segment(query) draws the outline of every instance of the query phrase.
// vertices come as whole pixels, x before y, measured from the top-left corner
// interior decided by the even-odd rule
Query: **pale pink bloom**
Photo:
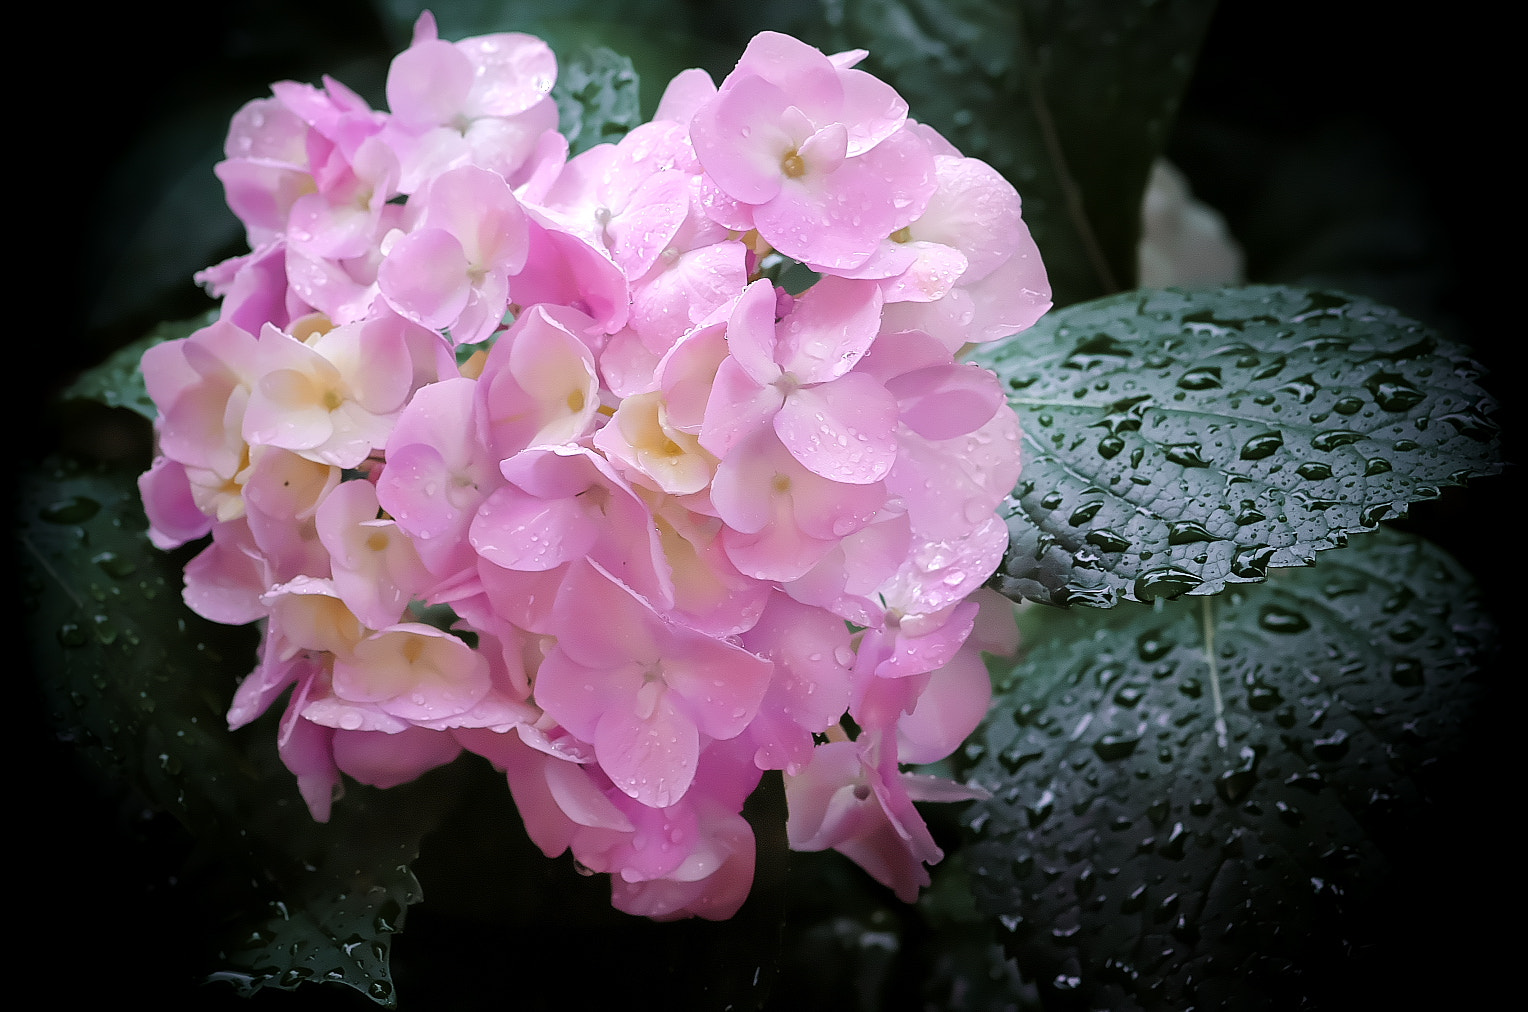
[[[503,482],[497,468],[498,460],[477,438],[473,415],[476,381],[461,376],[421,387],[399,416],[386,447],[387,462],[376,483],[379,504],[411,538],[422,561],[437,578],[445,580],[465,570],[476,570],[476,554],[467,542],[467,532],[479,505]]]
[[[364,730],[396,733],[414,725],[453,727],[487,695],[493,686],[487,658],[454,635],[420,623],[405,621],[370,634],[334,657],[330,690],[311,699],[301,713],[309,720],[346,730]]]
[[[503,179],[492,171],[465,165],[433,178],[425,194],[417,195],[409,206],[420,216],[416,228],[385,246],[386,256],[376,272],[381,295],[400,315],[433,330],[449,330],[455,344],[476,344],[486,339],[500,326],[510,301],[510,277],[525,265],[528,249],[527,226],[524,211]]]
[[[815,474],[798,462],[772,430],[765,428],[746,437],[720,462],[712,485],[711,500],[717,515],[728,526],[722,533],[722,542],[729,558],[739,571],[757,579],[785,582],[799,578],[820,562],[840,540],[871,522],[887,501],[884,484],[843,484]]]
[[[384,789],[412,781],[432,769],[449,763],[461,753],[462,747],[448,732],[412,725],[397,732],[334,730],[331,745],[334,762],[338,770],[361,783]]]
[[[464,164],[478,165],[509,179],[531,155],[540,136],[557,127],[558,113],[549,95],[556,78],[556,59],[544,41],[520,33],[497,33],[450,43],[439,39],[433,15],[426,10],[416,22],[411,46],[392,60],[385,89],[393,118],[387,136],[403,162],[402,191],[413,194],[427,179]]]
[[[760,769],[782,769],[793,776],[810,763],[814,747],[813,735],[822,733],[837,723],[849,706],[851,674],[855,654],[848,628],[841,619],[821,609],[802,605],[776,590],[755,626],[742,635],[743,646],[774,663],[776,669],[757,717],[750,723],[749,734],[757,746],[753,760]]]
[[[746,246],[731,238],[729,231],[692,213],[668,246],[663,249],[648,272],[633,282],[630,324],[647,349],[660,356],[689,331],[716,310],[730,303],[747,283]]]
[[[592,743],[601,766],[624,793],[647,807],[666,808],[684,796],[694,779],[704,739],[730,739],[741,733],[757,711],[774,667],[769,662],[734,645],[671,623],[647,602],[587,561],[575,563],[564,581],[555,608],[558,644],[541,666],[535,684],[535,698],[545,711],[576,736]]]
[[[309,148],[316,191],[299,196],[291,206],[285,231],[292,250],[313,258],[341,260],[364,256],[380,235],[379,227],[387,202],[398,193],[399,166],[396,154],[375,133],[382,125],[368,109],[361,123],[347,123],[341,114],[331,129],[348,132],[351,136],[337,139],[351,142],[343,146],[332,142],[321,146],[311,134]],[[286,91],[277,91],[282,97],[313,94],[312,89],[289,83]],[[322,116],[330,110],[318,108],[311,115]]]
[[[688,213],[691,179],[699,172],[684,130],[676,124],[648,123],[633,129],[617,144],[600,144],[569,160],[554,183],[533,200],[539,209],[569,232],[606,251],[629,279],[639,278],[651,268],[675,236]]]
[[[865,732],[857,741],[831,741],[816,748],[811,763],[798,775],[784,778],[788,805],[787,835],[792,849],[806,852],[832,848],[848,856],[905,902],[915,902],[919,890],[931,882],[925,865],[937,863],[944,856],[912,802],[967,800],[985,795],[982,791],[936,777],[898,772],[895,753],[883,743],[882,733]]]
[[[681,496],[701,491],[709,485],[717,463],[717,459],[702,447],[698,438],[671,424],[661,390],[627,396],[617,408],[611,420],[594,435],[593,443],[635,483],[673,495]]]
[[[475,418],[481,440],[500,461],[530,446],[573,443],[591,431],[601,402],[593,352],[579,335],[593,324],[588,317],[562,306],[536,305],[522,313],[488,353],[475,393]]]
[[[527,207],[529,247],[524,266],[514,278],[514,296],[517,304],[523,306],[544,303],[568,307],[590,317],[594,329],[600,334],[614,334],[627,324],[630,308],[630,284],[625,274],[606,249],[565,230],[556,222],[533,207]]]
[[[770,427],[797,460],[815,474],[834,481],[862,485],[879,481],[889,472],[896,455],[896,401],[872,376],[852,370],[877,336],[881,296],[873,283],[824,278],[795,303],[785,318],[776,323],[777,301],[774,288],[765,280],[749,284],[728,319],[727,334],[730,356],[719,365],[706,409],[701,444],[723,459],[745,435]]]
[[[368,627],[381,629],[399,621],[408,605],[430,579],[411,540],[392,519],[378,519],[378,499],[374,487],[367,481],[348,481],[331,490],[316,513],[317,535],[329,554],[332,577],[339,596]]]
[[[284,236],[254,248],[251,253],[234,257],[196,273],[193,279],[212,296],[221,300],[220,319],[252,334],[257,333],[267,322],[284,329],[295,319],[314,309],[289,283],[287,242]]]
[[[287,719],[295,721],[321,668],[326,679],[329,661],[336,653],[346,653],[365,636],[367,631],[337,596],[330,580],[303,576],[272,588],[259,599],[268,614],[257,667],[237,688],[228,715],[230,727],[235,729],[255,719],[294,681],[300,683],[287,712]]]
[[[223,522],[244,515],[242,488],[250,452],[241,430],[250,394],[262,371],[257,339],[229,322],[219,321],[184,338],[155,345],[146,351],[140,365],[149,394],[160,411],[155,432],[161,454],[183,465],[193,499],[200,511]]]
[[[296,685],[280,723],[277,737],[278,753],[287,769],[294,775],[300,792],[314,821],[322,823],[329,821],[333,802],[343,795],[340,772],[334,761],[333,748],[335,729],[316,724],[301,717],[301,711],[306,702],[308,690],[323,673],[322,669],[305,663],[301,673],[292,675]]]
[[[330,579],[301,576],[273,587],[261,598],[270,611],[270,642],[279,659],[289,659],[304,651],[347,656],[369,631],[345,604]]]
[[[314,515],[325,498],[341,481],[342,469],[276,447],[262,446],[251,449],[251,462],[244,484],[246,518],[250,532],[269,571],[269,583],[285,582],[299,575],[322,577],[331,575],[329,554],[319,537]]]
[[[666,85],[654,115],[654,121],[671,121],[687,127],[697,110],[716,95],[717,87],[708,73],[700,68],[692,68],[680,72]]]
[[[721,638],[749,630],[758,619],[771,589],[769,584],[741,574],[726,555],[721,538],[723,526],[720,520],[697,511],[694,497],[681,498],[655,493],[640,494],[651,512],[673,587],[672,617],[697,630]]]
[[[738,813],[711,806],[704,811],[696,843],[683,862],[667,876],[632,882],[619,875],[612,882],[612,906],[626,913],[662,921],[698,916],[710,920],[726,920],[733,916],[746,900],[753,883],[757,850],[751,825]]]
[[[234,115],[224,145],[225,159],[214,167],[214,172],[223,184],[226,202],[245,225],[249,246],[256,249],[284,234],[291,210],[298,198],[316,189],[308,158],[309,125],[286,104],[275,97],[251,100]]]
[[[932,671],[913,708],[898,720],[896,726],[899,760],[920,765],[937,762],[949,757],[975,730],[985,716],[991,700],[991,678],[977,645],[968,639],[961,649],[944,665]]]
[[[265,617],[269,611],[261,598],[275,582],[268,562],[256,544],[245,519],[217,523],[212,528],[212,541],[186,564],[184,575],[183,600],[192,611],[211,621],[232,625],[243,625]]]
[[[262,376],[251,392],[243,420],[243,436],[250,443],[283,447],[323,463],[353,468],[386,444],[394,419],[409,395],[414,372],[402,321],[389,313],[315,335],[305,342],[268,324],[258,344]]]
[[[662,564],[658,537],[645,504],[602,456],[584,447],[569,445],[531,448],[503,461],[500,469],[508,484],[492,493],[479,508],[468,537],[484,560],[507,569],[544,573],[586,557],[605,567],[628,585],[665,606],[672,601],[672,586]]]
[[[504,771],[519,814],[533,843],[548,857],[558,857],[577,842],[580,852],[588,849],[585,841],[591,837],[611,845],[620,835],[632,833],[634,826],[585,767],[526,744],[520,734],[501,734],[466,728],[454,733],[467,749],[487,758],[498,768]]]
[[[167,551],[209,534],[212,528],[212,519],[197,506],[184,465],[158,454],[154,459],[149,470],[140,475],[137,483],[149,524],[148,535],[154,547]]]
[[[820,52],[788,36],[765,31],[754,38],[715,96],[696,108],[690,121],[692,142],[710,181],[738,207],[722,214],[728,227],[737,227],[741,211],[769,244],[782,253],[826,271],[859,266],[877,250],[881,239],[915,219],[934,188],[933,159],[926,144],[914,134],[900,131],[907,107],[890,87],[868,74],[836,64]]]

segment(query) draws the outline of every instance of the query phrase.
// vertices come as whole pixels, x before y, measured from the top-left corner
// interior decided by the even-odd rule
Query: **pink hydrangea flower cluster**
[[[235,115],[217,172],[253,250],[198,275],[222,306],[218,322],[147,352],[141,367],[158,410],[158,457],[140,482],[155,544],[166,549],[211,535],[184,572],[187,604],[215,622],[263,624],[258,666],[238,687],[228,721],[242,727],[287,693],[279,749],[315,819],[327,820],[344,776],[386,789],[472,751],[502,769],[530,836],[549,857],[569,851],[585,870],[611,874],[616,907],[655,918],[731,916],[751,888],[756,844],[740,809],[766,770],[783,770],[793,848],[840,850],[908,900],[942,855],[913,802],[972,798],[972,788],[902,768],[945,759],[975,727],[991,697],[980,651],[1012,649],[1012,610],[982,589],[1008,544],[996,507],[1018,478],[1018,425],[993,374],[956,358],[962,347],[1025,329],[1049,307],[1048,282],[1011,185],[919,123],[891,87],[855,67],[864,52],[828,55],[781,34],[759,34],[720,87],[698,69],[670,82],[654,121],[572,158],[550,95],[557,64],[542,40],[515,33],[444,42],[426,13],[387,76],[387,113],[337,83],[281,83]],[[789,259],[820,276],[794,297],[773,280]]]

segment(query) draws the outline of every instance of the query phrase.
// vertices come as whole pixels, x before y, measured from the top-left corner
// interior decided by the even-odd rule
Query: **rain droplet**
[[[1278,605],[1268,604],[1260,610],[1258,622],[1262,628],[1274,632],[1292,634],[1302,632],[1310,627],[1309,620],[1298,612]]]
[[[1238,549],[1231,562],[1231,571],[1233,575],[1248,579],[1260,579],[1266,577],[1268,567],[1275,550],[1268,545],[1256,545]]]
[[[1295,396],[1300,403],[1309,404],[1321,388],[1310,373],[1292,380],[1277,388],[1275,392],[1289,393]]]
[[[120,557],[116,553],[109,551],[103,551],[92,558],[93,562],[100,566],[105,572],[116,578],[125,578],[136,572],[136,565],[132,560]]]
[[[1344,730],[1338,727],[1328,738],[1314,740],[1312,750],[1316,758],[1327,761],[1335,761],[1344,757],[1349,749],[1349,734]]]
[[[1195,521],[1180,521],[1169,524],[1168,543],[1172,545],[1180,545],[1198,542],[1208,542],[1222,540],[1210,532],[1201,524]]]
[[[1245,526],[1266,520],[1266,516],[1258,509],[1252,500],[1244,500],[1235,518],[1235,523],[1239,526]]]
[[[1139,736],[1133,736],[1110,734],[1106,734],[1098,739],[1093,745],[1094,752],[1104,761],[1115,761],[1126,758],[1134,752],[1140,741]]]
[[[1411,385],[1405,377],[1399,374],[1378,371],[1364,382],[1364,386],[1370,391],[1379,407],[1387,412],[1403,412],[1425,400],[1425,394]]]
[[[1205,467],[1209,464],[1202,456],[1202,445],[1196,442],[1178,444],[1166,444],[1163,449],[1168,460],[1185,467]]]
[[[1142,661],[1149,663],[1159,660],[1170,652],[1176,646],[1175,642],[1164,637],[1161,629],[1154,629],[1143,633],[1137,638],[1137,651]]]
[[[1194,574],[1175,567],[1160,567],[1141,574],[1134,583],[1134,594],[1139,600],[1148,601],[1157,598],[1174,598],[1199,586],[1204,580]]]
[[[1099,511],[1103,505],[1103,501],[1092,501],[1081,505],[1072,512],[1068,520],[1071,526],[1079,526],[1090,521]]]
[[[1355,396],[1345,396],[1336,400],[1331,409],[1340,415],[1351,415],[1356,413],[1363,408],[1363,400]]]
[[[1312,448],[1322,451],[1328,451],[1366,439],[1366,434],[1351,430],[1338,429],[1322,431],[1311,439]]]
[[[1177,384],[1180,388],[1193,391],[1222,387],[1221,376],[1221,371],[1219,367],[1201,367],[1188,370],[1178,379]]]
[[[1130,547],[1130,543],[1127,539],[1110,529],[1091,529],[1084,539],[1086,542],[1107,552],[1121,552],[1126,550]]]
[[[1251,437],[1243,446],[1240,453],[1241,460],[1258,460],[1269,456],[1278,450],[1283,444],[1283,438],[1281,433],[1276,431],[1270,431]]]
[[[1424,667],[1416,658],[1402,657],[1393,661],[1389,672],[1392,682],[1400,686],[1409,688],[1419,686],[1424,683]]]
[[[79,495],[56,501],[42,509],[39,515],[44,521],[60,524],[69,524],[82,523],[93,517],[100,510],[100,504],[89,498]]]

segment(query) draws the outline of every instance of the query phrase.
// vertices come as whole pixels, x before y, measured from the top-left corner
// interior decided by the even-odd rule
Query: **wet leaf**
[[[1015,599],[1108,606],[1119,601],[1217,593],[1228,585],[1261,580],[1274,568],[1309,564],[1318,551],[1342,546],[1350,535],[1404,514],[1409,503],[1436,497],[1442,487],[1502,469],[1494,404],[1477,383],[1480,370],[1462,348],[1389,308],[1352,296],[1279,287],[1248,287],[1206,292],[1142,291],[1100,300],[1051,314],[1023,335],[971,356],[1004,378],[1024,429],[1024,471],[1007,507],[1011,546],[995,585]]]
[[[155,344],[183,338],[216,320],[216,310],[189,320],[164,322],[140,339],[119,349],[101,363],[82,373],[60,395],[65,399],[78,399],[94,401],[112,408],[126,408],[152,421],[158,416],[157,407],[148,395],[139,365],[143,353]]]
[[[1005,929],[1005,944],[1051,1008],[1337,1008],[1320,992],[1323,971],[1366,950],[1376,926],[1364,920],[1380,891],[1396,887],[1389,862],[1399,843],[1412,839],[1439,793],[1453,789],[1438,764],[1462,747],[1466,716],[1480,692],[1472,677],[1494,652],[1494,632],[1468,577],[1452,559],[1425,542],[1384,529],[1307,569],[1285,571],[1221,597],[1104,612],[1041,610],[1031,653],[999,677],[998,702],[968,747],[978,758],[970,777],[993,793],[967,810],[977,900]]]
[[[578,49],[570,60],[559,62],[558,78],[552,93],[560,112],[560,131],[568,140],[570,157],[602,143],[615,143],[631,129],[643,122],[639,100],[639,82],[631,60],[607,48],[590,46]]]
[[[231,628],[204,621],[181,603],[181,568],[196,548],[166,555],[150,546],[132,472],[55,458],[25,477],[18,503],[18,550],[32,664],[59,736],[75,743],[116,786],[182,822],[229,892],[220,978],[248,993],[267,987],[290,988],[308,980],[341,982],[390,1007],[395,1000],[387,961],[391,938],[419,893],[410,868],[422,837],[455,797],[437,777],[388,792],[352,789],[325,826],[314,823],[274,750],[276,712],[237,733],[228,731],[225,714],[236,684],[254,665],[257,638],[252,627]]]

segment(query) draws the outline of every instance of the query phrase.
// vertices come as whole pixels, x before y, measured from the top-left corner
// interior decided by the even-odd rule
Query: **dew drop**
[[[1256,460],[1266,458],[1278,450],[1283,444],[1283,438],[1281,433],[1276,431],[1270,431],[1251,437],[1243,446],[1240,453],[1241,460]]]
[[[1169,524],[1168,543],[1172,545],[1180,545],[1199,542],[1208,542],[1223,540],[1214,535],[1198,522],[1185,520]]]
[[[1106,552],[1122,552],[1129,549],[1131,542],[1113,530],[1104,528],[1091,530],[1083,539],[1088,543]]]
[[[1115,761],[1126,758],[1134,752],[1140,741],[1139,736],[1133,736],[1110,734],[1106,734],[1093,743],[1093,750],[1103,761]]]
[[[1204,580],[1194,574],[1175,567],[1161,567],[1145,572],[1138,576],[1134,584],[1134,595],[1143,602],[1159,598],[1174,598],[1199,586]]]
[[[1271,604],[1262,606],[1258,620],[1260,626],[1268,631],[1291,634],[1302,632],[1310,627],[1309,620],[1298,612],[1278,605]]]
[[[1312,447],[1321,451],[1328,451],[1366,439],[1365,434],[1353,430],[1337,429],[1323,431],[1312,437],[1311,442]]]
[[[1177,384],[1181,389],[1196,391],[1215,388],[1222,386],[1220,367],[1201,367],[1188,370],[1178,379]]]
[[[41,520],[58,524],[71,524],[82,523],[94,517],[100,508],[100,504],[86,497],[78,495],[59,500],[43,508],[39,513]]]
[[[1379,371],[1365,381],[1364,386],[1370,391],[1379,407],[1386,412],[1404,412],[1425,399],[1425,394],[1410,384],[1405,377],[1399,374]]]
[[[1239,549],[1232,558],[1231,571],[1233,575],[1246,579],[1261,579],[1266,577],[1269,564],[1275,552],[1272,547],[1260,544]]]
[[[1331,409],[1339,414],[1346,415],[1351,415],[1356,413],[1362,409],[1364,401],[1361,398],[1353,396],[1346,396],[1338,399],[1333,405]]]
[[[1080,526],[1090,521],[1104,505],[1102,501],[1092,501],[1081,505],[1074,510],[1067,520],[1071,526]]]
[[[1176,444],[1167,444],[1163,447],[1166,458],[1170,461],[1185,467],[1208,467],[1208,462],[1202,457],[1202,445],[1196,442]]]

